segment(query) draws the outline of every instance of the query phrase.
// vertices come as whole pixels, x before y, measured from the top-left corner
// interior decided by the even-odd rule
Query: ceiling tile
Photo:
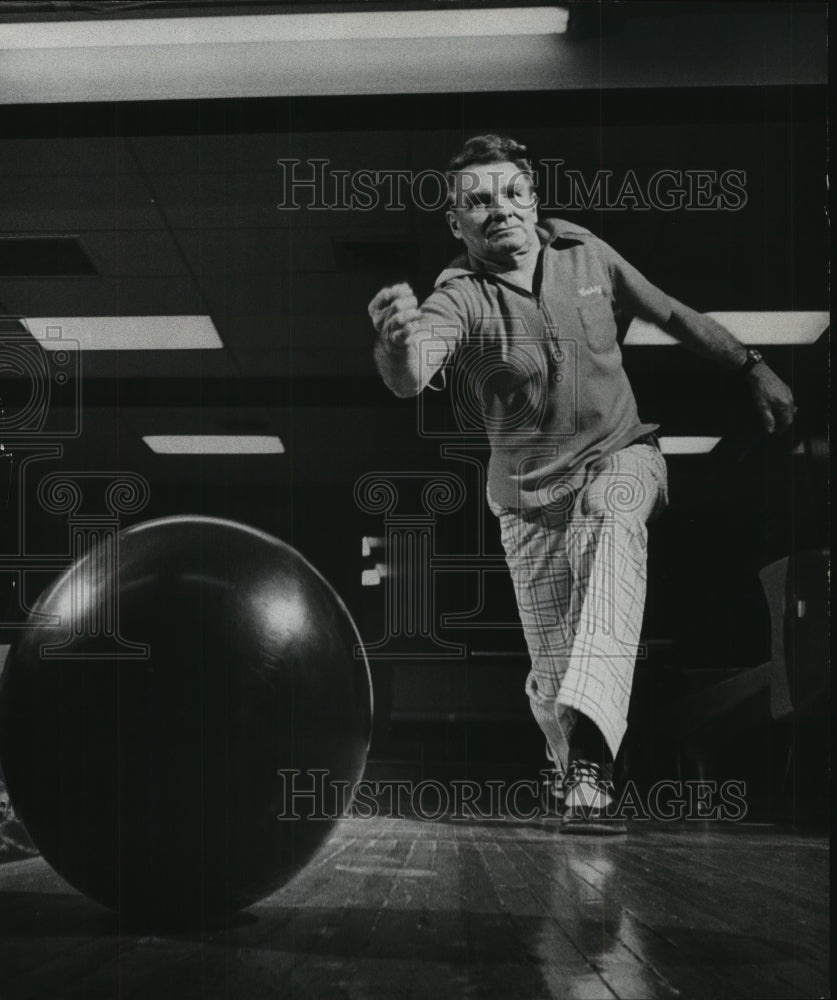
[[[11,315],[67,316],[196,315],[208,313],[206,303],[191,278],[182,276],[176,277],[148,276],[136,277],[107,276],[82,278],[54,278],[0,279],[0,299]]]
[[[140,178],[131,174],[122,175],[109,172],[107,163],[103,163],[99,174],[32,176],[12,175],[4,178],[0,191],[0,215],[4,231],[46,231],[78,233],[93,229],[105,230],[160,229],[160,218],[149,192]]]
[[[162,135],[132,136],[129,141],[132,149],[143,170],[150,174],[184,174],[195,176],[205,173],[255,173],[273,170],[278,159],[290,156],[290,138],[281,121],[276,121],[276,132],[260,133],[237,133],[233,131],[221,134],[197,132],[189,135]]]
[[[82,235],[82,243],[100,275],[112,276],[169,276],[186,275],[189,271],[182,255],[168,230],[135,230],[130,232],[90,230]]]
[[[330,176],[326,178],[326,190],[319,197],[322,208],[309,208],[313,196],[309,190],[297,195],[289,185],[284,185],[278,171],[247,174],[227,173],[178,174],[156,175],[149,179],[149,184],[165,218],[173,229],[231,229],[246,228],[295,229],[299,228],[345,226],[359,216],[365,224],[387,228],[396,220],[399,225],[408,224],[410,216],[409,197],[402,197],[403,209],[395,211],[387,210],[385,197],[371,199],[374,203],[370,209],[361,213],[352,210],[350,195],[345,198],[337,193],[336,181]]]
[[[271,412],[261,407],[233,407],[225,405],[222,400],[215,405],[200,407],[133,407],[120,409],[120,415],[139,437],[155,434],[187,435],[192,434],[276,434],[277,430]]]
[[[381,131],[325,131],[306,128],[303,104],[297,109],[278,111],[275,131],[252,133],[235,131],[233,121],[227,134],[197,133],[188,135],[133,136],[129,140],[131,148],[145,171],[151,174],[183,173],[194,176],[206,173],[278,173],[277,160],[294,158],[304,161],[313,158],[326,159],[336,169],[380,169],[384,165],[392,167],[404,163],[408,139],[408,130]]]
[[[338,378],[350,376],[376,377],[372,348],[371,334],[366,350],[359,350],[355,348],[333,349],[307,347],[295,350],[284,347],[277,347],[273,349],[253,350],[246,348],[233,350],[237,366],[243,377],[331,377]]]
[[[0,144],[0,173],[4,178],[12,176],[72,176],[77,179],[79,175],[88,175],[136,173],[136,164],[126,139],[119,136],[54,136],[18,139],[6,138]]]
[[[81,370],[84,378],[124,379],[135,378],[193,378],[197,380],[236,377],[239,373],[239,368],[225,349],[195,351],[190,350],[156,351],[104,351],[84,352],[81,358]]]
[[[410,228],[394,219],[389,228],[365,224],[363,217],[356,218],[356,223],[314,228],[270,229],[241,228],[237,229],[179,229],[173,231],[173,237],[182,249],[195,273],[214,275],[228,273],[271,276],[279,272],[296,274],[302,272],[334,272],[339,270],[335,254],[335,244],[370,241],[374,243],[410,242],[414,239]]]

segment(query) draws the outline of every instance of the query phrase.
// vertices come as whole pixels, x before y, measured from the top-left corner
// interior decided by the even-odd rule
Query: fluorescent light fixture
[[[285,449],[280,439],[276,436],[260,435],[151,435],[143,437],[143,441],[157,454],[196,455],[250,455],[283,454]]]
[[[818,340],[829,324],[829,314],[825,312],[811,312],[713,312],[708,315],[727,328],[745,344],[757,344],[770,345],[775,344],[798,345],[811,344]]]
[[[720,437],[700,436],[664,436],[659,439],[662,452],[668,455],[686,455],[705,454],[711,451],[720,441]]]
[[[711,312],[706,314],[731,331],[743,344],[761,346],[814,344],[829,326],[829,316],[827,312],[806,311],[802,312]],[[626,346],[667,346],[678,344],[677,340],[652,323],[636,318],[630,326],[624,342]]]
[[[511,5],[505,8],[470,10],[382,11],[335,13],[285,14],[134,20],[32,22],[2,25],[2,48],[7,49],[45,49],[179,45],[199,45],[286,42],[359,41],[390,39],[563,34],[567,31],[569,11],[559,6],[537,7]]]
[[[27,318],[22,321],[33,337],[47,350],[116,350],[198,350],[223,348],[223,343],[210,317],[198,315],[179,315],[165,316],[144,316]]]
[[[376,569],[366,569],[362,571],[361,580],[361,585],[367,587],[380,585],[381,581],[380,575]]]

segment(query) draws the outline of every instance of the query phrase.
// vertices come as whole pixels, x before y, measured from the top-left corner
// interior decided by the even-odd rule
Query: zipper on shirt
[[[493,279],[518,293],[526,296],[535,301],[545,326],[554,332],[556,341],[559,328],[547,308],[543,296],[543,271],[545,260],[545,254],[548,244],[541,249],[535,271],[533,275],[533,289],[529,290],[505,279],[499,275],[492,275]],[[554,364],[558,364],[564,360],[564,351],[555,343],[548,352]],[[560,376],[557,381],[562,381],[564,376]],[[534,286],[538,288],[537,294],[534,290]]]

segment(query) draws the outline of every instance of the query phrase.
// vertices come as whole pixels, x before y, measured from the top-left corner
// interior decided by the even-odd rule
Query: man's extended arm
[[[379,337],[374,346],[374,358],[379,372],[386,386],[397,396],[404,398],[417,395],[422,389],[419,373],[418,349],[415,340],[399,345],[392,344],[383,337]]]
[[[724,327],[706,315],[697,312],[671,298],[672,314],[664,329],[689,349],[724,366],[731,371],[741,370],[747,359],[747,349]],[[790,427],[795,409],[792,393],[789,387],[762,361],[748,370],[744,376],[748,384],[763,424],[768,433],[780,432]]]
[[[396,396],[405,397],[417,395],[423,388],[421,365],[421,342],[426,335],[420,328],[421,315],[417,300],[408,284],[404,283],[382,289],[369,304],[368,311],[378,335],[374,348],[375,361],[384,382]]]
[[[387,387],[399,397],[416,396],[428,385],[456,348],[460,338],[464,319],[446,293],[438,292],[428,298],[420,309],[410,285],[402,283],[381,290],[369,304],[368,311],[378,335],[374,348],[374,356],[377,367]]]

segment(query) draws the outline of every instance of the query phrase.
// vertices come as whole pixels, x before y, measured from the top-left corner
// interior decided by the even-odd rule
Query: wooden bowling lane
[[[828,994],[828,850],[826,837],[801,836],[760,825],[636,824],[626,838],[568,837],[559,835],[554,822],[442,822],[380,818],[344,820],[317,858],[289,885],[222,927],[162,934],[118,926],[116,919],[66,886],[38,857],[0,865],[0,1000],[63,998],[269,998],[291,996],[299,1000],[495,997],[510,1000],[533,998],[812,997]]]

